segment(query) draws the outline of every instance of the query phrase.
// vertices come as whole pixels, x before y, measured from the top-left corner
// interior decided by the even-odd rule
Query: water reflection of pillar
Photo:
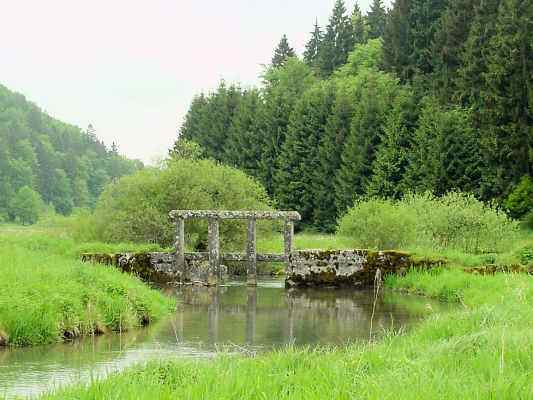
[[[210,287],[206,290],[208,290],[209,299],[208,312],[208,336],[210,344],[215,344],[218,339],[218,322],[219,300],[218,287]]]
[[[290,295],[290,291],[287,294],[288,317],[288,343],[290,344],[294,344],[295,340],[294,329],[294,316],[293,303],[293,299]]]
[[[256,328],[257,301],[257,287],[247,287],[247,302],[246,325],[246,342],[250,345],[254,343],[255,332]]]

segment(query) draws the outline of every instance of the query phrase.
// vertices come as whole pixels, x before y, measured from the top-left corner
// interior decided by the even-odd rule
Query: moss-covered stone
[[[389,274],[404,274],[412,265],[421,268],[429,268],[435,264],[427,260],[414,260],[409,253],[398,251],[346,250],[305,250],[295,252],[291,255],[288,269],[286,282],[287,286],[346,286],[357,287],[373,285],[377,277],[381,279]]]

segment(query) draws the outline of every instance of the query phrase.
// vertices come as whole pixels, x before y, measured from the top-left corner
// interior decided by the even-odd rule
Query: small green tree
[[[24,225],[30,225],[36,223],[42,210],[43,203],[39,194],[28,186],[24,186],[18,190],[11,203],[11,212],[20,223]]]
[[[508,210],[510,215],[515,218],[521,218],[527,214],[533,211],[533,180],[528,176],[524,176],[521,180],[519,184],[515,187],[506,200],[505,205]]]
[[[272,66],[277,67],[283,66],[288,58],[295,57],[296,55],[293,48],[290,46],[286,35],[284,34],[281,39],[276,49],[275,50],[274,55],[272,59]]]

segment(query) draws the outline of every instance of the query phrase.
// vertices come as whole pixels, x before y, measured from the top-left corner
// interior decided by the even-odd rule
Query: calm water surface
[[[358,340],[369,340],[372,319],[373,336],[377,337],[386,329],[407,329],[423,317],[445,306],[438,303],[417,297],[384,292],[375,303],[372,291],[326,289],[285,290],[281,280],[262,280],[257,288],[248,288],[240,282],[231,282],[219,288],[188,287],[180,288],[163,288],[164,293],[178,297],[178,309],[171,317],[148,328],[127,333],[90,338],[64,344],[18,349],[0,350],[0,397],[32,396],[62,385],[103,376],[111,372],[118,371],[134,364],[162,358],[209,358],[221,349],[232,352],[261,352],[291,344],[297,345],[344,344]]]

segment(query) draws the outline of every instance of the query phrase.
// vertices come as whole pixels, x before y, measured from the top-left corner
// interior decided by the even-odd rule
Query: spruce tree
[[[469,35],[471,23],[474,17],[474,10],[479,6],[480,0],[449,0],[447,8],[442,14],[438,30],[435,32],[432,49],[432,91],[438,93],[443,102],[449,101],[450,97],[455,93],[456,89],[457,72],[461,65],[461,54]]]
[[[368,38],[368,25],[365,17],[362,13],[360,7],[356,1],[354,7],[352,14],[351,19],[353,30],[354,39],[354,43],[359,44],[367,43],[366,42]]]
[[[481,94],[481,101],[485,106],[482,111],[484,132],[489,132],[491,139],[487,144],[488,161],[497,178],[491,181],[490,187],[499,190],[490,197],[499,194],[507,194],[513,185],[518,183],[522,176],[527,175],[533,176],[533,16],[533,2],[524,0],[502,0],[498,12],[494,35],[489,39],[487,56],[486,89]]]
[[[262,148],[259,169],[260,179],[270,195],[274,195],[274,172],[278,167],[278,160],[287,132],[290,118],[296,103],[307,89],[314,85],[316,80],[310,68],[303,62],[293,57],[282,68],[269,68],[263,76],[264,82],[263,94],[264,102],[264,114],[265,124],[262,138],[258,138],[262,144]]]
[[[325,77],[329,77],[335,70],[346,62],[348,55],[353,49],[355,42],[353,27],[350,17],[347,15],[347,11],[343,0],[336,0],[336,2],[325,33],[319,55],[320,76]]]
[[[318,66],[318,56],[320,51],[323,34],[321,29],[318,24],[318,20],[316,20],[313,32],[311,32],[311,39],[307,42],[304,53],[304,60],[307,65],[315,70]]]
[[[446,6],[447,0],[411,0],[409,12],[409,40],[411,44],[409,55],[411,65],[416,74],[427,74],[432,72],[432,49],[435,32],[439,30],[441,16]]]
[[[348,81],[338,83],[334,104],[331,113],[328,117],[324,133],[320,141],[319,152],[319,165],[315,172],[317,185],[315,188],[315,207],[313,215],[314,226],[322,231],[329,232],[334,232],[338,215],[335,202],[335,183],[333,178],[336,174],[341,164],[341,156],[345,141],[349,134],[350,130],[351,122],[354,111],[354,99],[355,95],[350,86],[350,81]]]
[[[283,209],[291,209],[299,211],[302,216],[302,223],[308,225],[312,223],[313,211],[316,205],[315,192],[323,182],[319,182],[315,173],[319,166],[320,162],[318,149],[321,138],[324,134],[327,120],[335,97],[329,90],[327,83],[320,83],[306,91],[296,105],[290,120],[286,140],[283,145],[275,178],[275,198],[279,207]]]
[[[477,132],[472,126],[471,116],[469,111],[455,107],[448,109],[440,105],[435,98],[430,97],[425,99],[416,131],[414,135],[413,146],[409,154],[409,165],[406,170],[404,184],[414,191],[421,192],[429,191],[438,195],[442,195],[451,190],[457,190],[473,192],[479,195],[480,180],[483,163]]]
[[[367,22],[369,27],[368,38],[373,39],[378,38],[383,36],[387,18],[387,13],[383,4],[382,0],[373,0],[370,10],[367,15]]]
[[[410,60],[411,46],[409,34],[409,13],[411,0],[395,0],[393,7],[389,12],[389,15],[383,36],[383,67],[385,71],[392,72],[399,76],[402,81],[408,81],[412,76],[414,72],[410,64]]]
[[[364,71],[358,75],[356,83],[357,98],[354,115],[351,124],[350,132],[346,140],[341,157],[341,164],[336,176],[335,181],[336,206],[339,214],[344,213],[353,203],[356,198],[363,196],[372,177],[372,165],[383,134],[383,125],[398,90],[398,81],[386,73],[371,71]]]
[[[367,189],[367,194],[372,197],[389,198],[399,199],[410,189],[403,184],[404,175],[408,165],[408,156],[411,150],[412,144],[412,138],[417,118],[416,107],[416,103],[413,95],[409,89],[404,89],[399,96],[395,99],[393,108],[390,113],[386,118],[383,135],[381,142],[378,148],[375,160],[372,166],[372,178]]]
[[[284,34],[281,39],[276,49],[275,50],[273,58],[271,63],[273,67],[281,67],[285,63],[288,58],[297,56],[293,48],[290,47],[286,34]]]
[[[235,112],[225,145],[225,159],[228,164],[244,171],[248,174],[255,177],[260,177],[260,160],[262,148],[261,140],[263,135],[264,127],[264,120],[263,116],[264,110],[261,96],[257,90],[252,89],[244,92],[241,100]]]

